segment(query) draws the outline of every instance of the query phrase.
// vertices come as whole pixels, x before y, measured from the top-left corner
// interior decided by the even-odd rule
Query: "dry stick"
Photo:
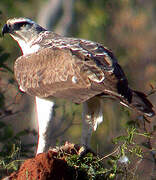
[[[106,158],[114,154],[118,151],[119,151],[120,147],[119,145],[113,152],[101,158],[99,161],[101,161]]]

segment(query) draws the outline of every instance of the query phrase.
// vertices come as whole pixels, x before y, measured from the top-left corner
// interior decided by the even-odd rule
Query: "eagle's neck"
[[[31,45],[30,43],[27,43],[21,40],[19,41],[18,42],[18,43],[20,47],[23,54],[24,55],[26,55],[37,52],[40,48],[40,45],[38,44]]]
[[[20,47],[22,52],[23,52],[23,55],[25,55],[37,52],[40,48],[44,48],[48,46],[48,44],[51,44],[52,40],[56,38],[61,37],[61,36],[57,34],[50,31],[45,30],[31,37],[30,39],[17,36],[15,36],[12,34],[10,34],[13,38],[14,39],[17,41]]]
[[[9,34],[11,35],[13,39],[15,39],[20,47],[23,54],[24,55],[26,55],[37,52],[40,48],[40,46],[38,43],[34,43],[34,42],[38,42],[36,41],[41,37],[37,36],[33,36],[35,37],[31,39],[29,39],[29,41],[23,38],[19,38],[18,36],[13,36],[15,35]]]

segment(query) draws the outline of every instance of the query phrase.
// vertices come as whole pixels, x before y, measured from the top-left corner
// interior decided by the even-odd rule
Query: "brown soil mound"
[[[21,166],[18,172],[15,172],[11,174],[12,175],[7,178],[9,180],[68,180],[73,179],[71,173],[69,173],[69,168],[66,161],[65,160],[64,153],[77,154],[79,154],[81,150],[81,148],[80,147],[73,144],[67,143],[65,145],[57,149],[57,148],[52,149],[47,152],[48,153],[43,153],[39,154],[34,158],[26,160]],[[63,156],[61,158],[61,152],[63,152]],[[60,158],[56,158],[59,156],[60,156]]]

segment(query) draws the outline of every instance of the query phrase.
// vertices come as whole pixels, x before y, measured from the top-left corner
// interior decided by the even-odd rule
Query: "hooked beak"
[[[10,29],[7,24],[5,24],[2,29],[2,36],[3,36],[5,35],[3,34],[10,33]]]

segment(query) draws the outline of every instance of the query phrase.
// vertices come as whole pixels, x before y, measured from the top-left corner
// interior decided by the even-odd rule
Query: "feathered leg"
[[[53,123],[53,112],[54,102],[52,101],[47,100],[36,97],[36,107],[38,123],[38,141],[37,154],[47,151],[51,144],[50,143],[50,135],[48,129],[50,127],[52,127]]]
[[[94,97],[83,103],[82,122],[82,133],[81,142],[83,146],[89,147],[90,145],[90,141],[92,133],[92,132],[96,130],[98,124],[99,124],[103,121],[102,106],[102,102],[100,98],[98,97]]]

